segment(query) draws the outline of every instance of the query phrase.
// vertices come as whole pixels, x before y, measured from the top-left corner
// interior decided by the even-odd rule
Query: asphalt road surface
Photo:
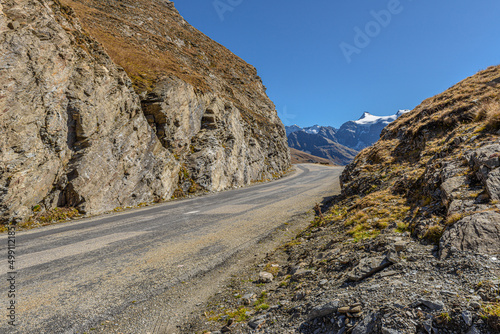
[[[121,333],[118,327],[128,326],[126,333],[172,333],[167,324],[173,312],[167,305],[181,305],[183,296],[168,294],[170,290],[181,291],[178,287],[214,270],[237,253],[244,252],[296,215],[309,210],[324,198],[339,192],[338,179],[342,168],[303,164],[295,166],[296,170],[292,175],[276,181],[185,200],[175,201],[135,210],[49,226],[29,231],[17,231],[15,236],[16,248],[15,274],[8,275],[7,234],[1,235],[2,273],[2,311],[0,333],[93,333],[100,324],[108,324],[108,329],[103,331]],[[8,325],[10,300],[15,300],[15,327]],[[12,282],[15,289],[15,299],[7,296]],[[13,275],[16,281],[7,281]],[[160,304],[150,304],[151,299]],[[116,330],[111,330],[112,326],[118,326]]]

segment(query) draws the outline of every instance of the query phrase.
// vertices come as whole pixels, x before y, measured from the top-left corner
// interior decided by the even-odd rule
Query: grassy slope
[[[402,231],[411,230],[415,235],[437,241],[445,227],[455,221],[454,217],[447,217],[446,209],[440,197],[435,195],[435,191],[438,186],[433,178],[447,162],[453,162],[462,165],[466,174],[472,174],[462,156],[464,152],[484,145],[498,139],[500,126],[500,86],[492,81],[500,77],[500,66],[493,66],[464,80],[442,93],[424,101],[411,112],[403,116],[385,128],[379,141],[374,145],[360,152],[353,163],[347,167],[341,178],[344,201],[335,206],[331,212],[332,219],[345,219],[352,235],[356,237],[374,237],[383,229],[389,227]],[[464,194],[471,197],[480,195],[473,189],[465,189]]]
[[[292,164],[307,163],[317,163],[331,165],[335,165],[334,163],[327,159],[321,158],[293,148],[290,148],[291,158]]]

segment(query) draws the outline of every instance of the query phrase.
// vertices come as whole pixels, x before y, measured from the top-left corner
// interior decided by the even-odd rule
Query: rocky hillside
[[[231,282],[205,306],[204,315],[185,325],[185,330],[212,329],[214,333],[230,330],[234,333],[354,333],[359,334],[382,333],[468,333],[498,333],[500,329],[500,203],[500,66],[494,66],[464,80],[441,94],[429,99],[388,126],[377,143],[361,152],[345,170],[341,178],[342,194],[331,201],[329,208],[316,207],[317,216],[308,229],[300,233],[288,243],[273,251],[257,266]]]
[[[0,177],[0,210],[3,223],[57,210],[77,210],[81,213],[94,214],[122,207],[163,200],[201,191],[217,191],[279,176],[289,167],[290,161],[284,128],[254,68],[189,25],[179,14],[170,1],[42,1],[12,0],[0,4],[0,111],[1,142]]]
[[[378,214],[376,205],[368,205],[380,197],[387,198],[392,197],[409,211],[399,223],[405,223],[414,236],[440,242],[440,251],[443,257],[452,249],[465,250],[494,254],[500,252],[500,236],[497,232],[500,227],[499,203],[500,195],[500,143],[499,139],[500,121],[500,95],[497,80],[500,76],[500,66],[489,68],[457,84],[441,94],[429,99],[385,128],[379,141],[373,146],[362,151],[346,169],[341,178],[344,196],[359,196],[358,211],[368,216],[360,220],[368,228],[373,227],[366,221],[374,214]],[[395,202],[381,201],[387,205],[396,206]]]
[[[290,148],[291,159],[291,163],[293,164],[308,163],[315,163],[327,165],[334,165],[331,161],[326,159],[309,154],[302,151],[297,150],[293,148]]]

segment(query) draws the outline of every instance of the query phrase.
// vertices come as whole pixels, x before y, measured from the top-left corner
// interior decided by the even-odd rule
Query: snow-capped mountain
[[[336,163],[346,163],[353,159],[353,154],[371,145],[377,141],[383,128],[395,120],[402,115],[409,112],[411,110],[399,110],[396,114],[387,116],[376,116],[366,112],[357,120],[346,122],[338,129],[328,126],[322,126],[316,125],[309,127],[302,128],[296,125],[286,127],[289,146],[293,148],[311,153],[330,160],[334,159]]]
[[[355,150],[359,151],[375,143],[380,138],[380,134],[385,127],[402,115],[410,111],[411,110],[399,110],[396,114],[388,116],[376,116],[366,112],[357,120],[344,123],[336,133],[336,137],[339,143]]]
[[[293,124],[295,125],[287,126],[285,127],[286,131],[286,135],[287,137],[292,133],[297,131],[301,131],[303,129],[297,125]]]
[[[371,126],[372,125],[381,123],[387,125],[389,124],[405,113],[410,112],[410,110],[399,110],[395,115],[385,116],[377,116],[373,115],[368,112],[364,112],[362,116],[357,120],[353,122],[359,125]]]

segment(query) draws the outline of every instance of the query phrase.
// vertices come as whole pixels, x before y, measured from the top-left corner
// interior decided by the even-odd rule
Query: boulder
[[[367,314],[356,326],[352,331],[353,334],[366,334],[377,333],[379,328],[379,314],[374,312]]]
[[[268,283],[272,282],[274,278],[272,274],[268,272],[264,272],[264,271],[259,273],[259,282],[264,283]]]
[[[340,301],[336,300],[335,301],[329,302],[325,304],[316,306],[312,309],[309,315],[309,318],[312,319],[325,316],[333,313],[337,311],[339,307],[339,302]]]
[[[500,142],[480,148],[471,153],[471,162],[476,171],[476,175],[483,184],[490,198],[497,201],[500,200]]]
[[[372,275],[384,269],[392,264],[387,258],[386,256],[378,256],[380,257],[366,258],[361,259],[357,267],[353,269],[353,271],[348,275],[348,279],[354,281],[359,281]]]
[[[441,257],[446,257],[452,248],[463,251],[468,251],[487,254],[498,254],[500,251],[500,214],[491,210],[490,212],[482,212],[463,218],[446,230],[440,240],[440,253]]]

